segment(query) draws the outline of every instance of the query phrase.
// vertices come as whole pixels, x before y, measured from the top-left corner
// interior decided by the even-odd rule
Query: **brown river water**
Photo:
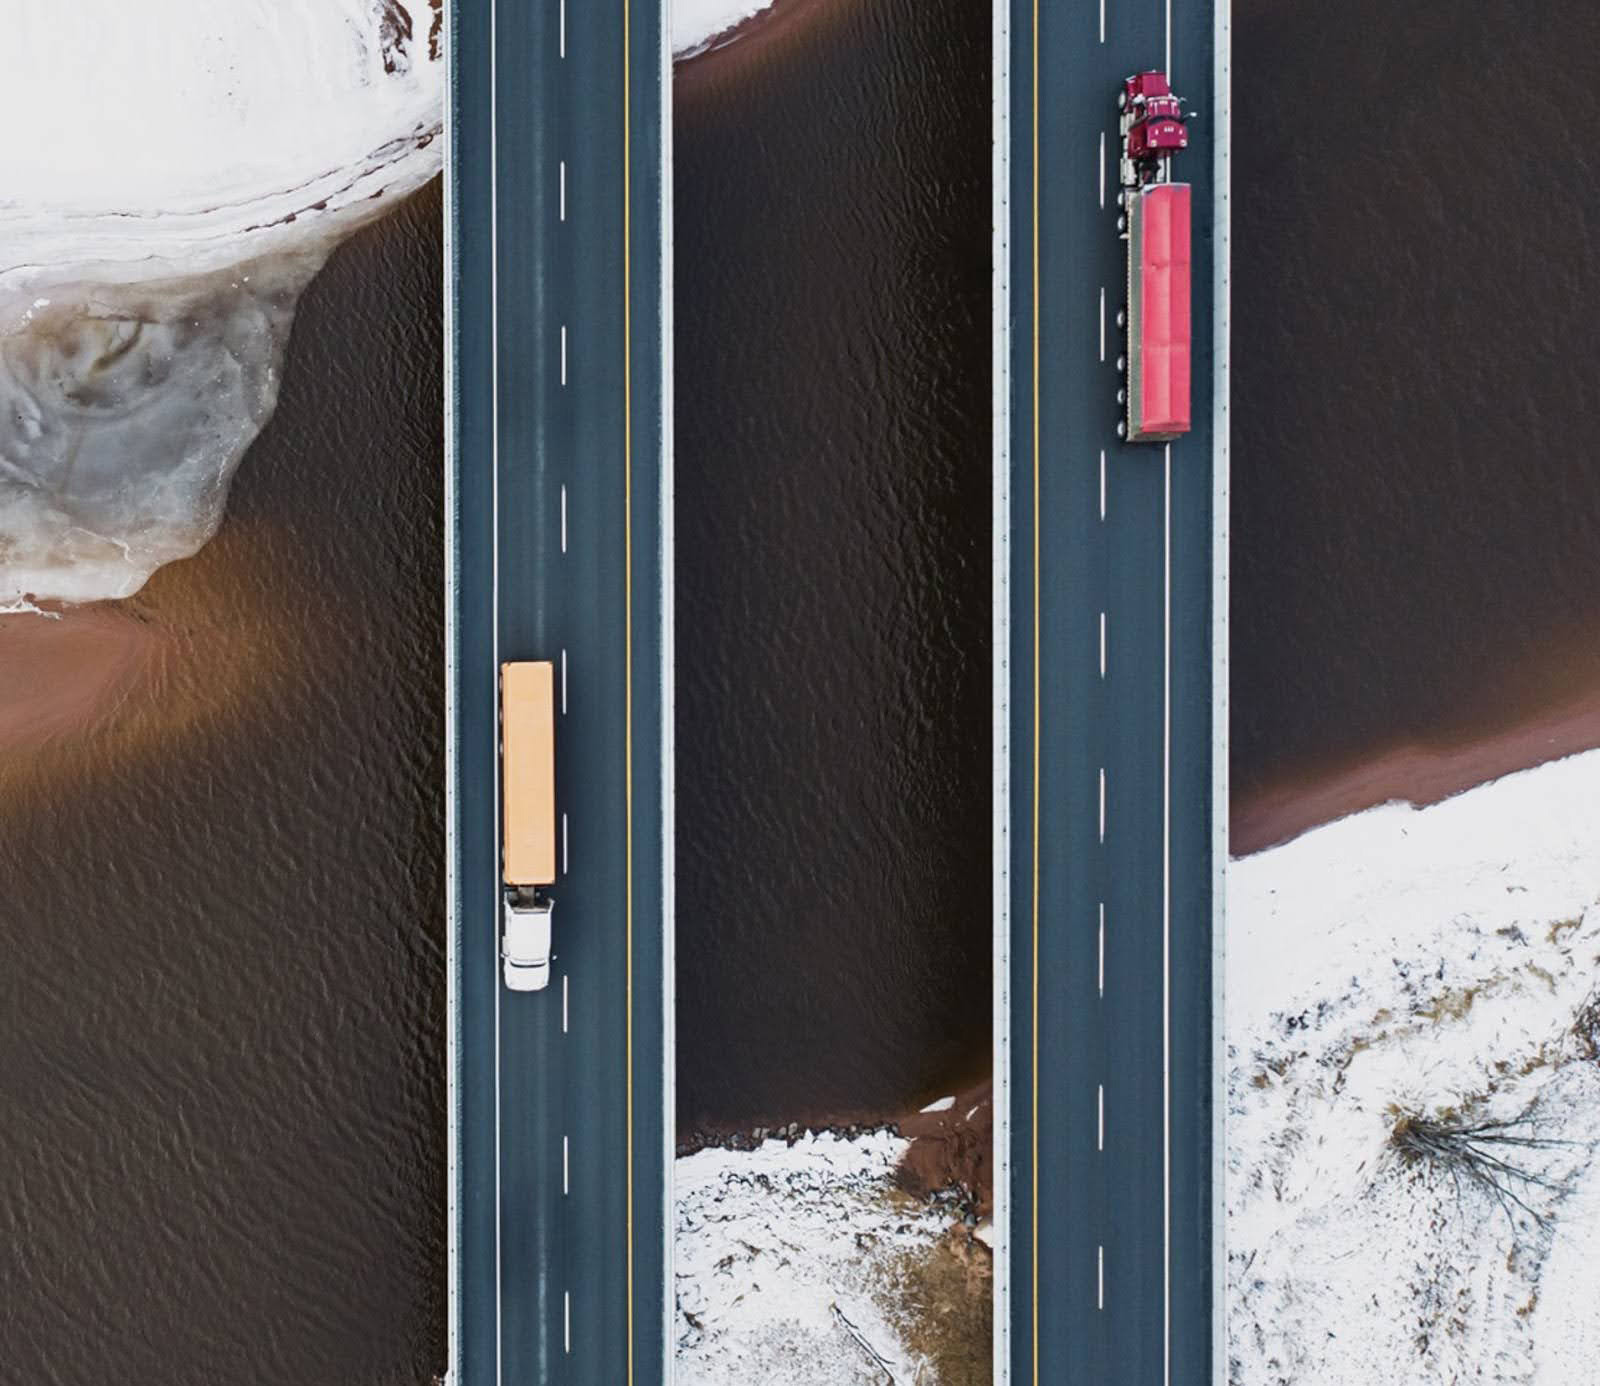
[[[1600,744],[1600,481],[1590,421],[1599,423],[1600,261],[1592,251],[1600,205],[1588,177],[1587,131],[1600,100],[1592,85],[1557,78],[1600,39],[1600,8],[1575,0],[1530,7],[1507,0],[1475,4],[1237,0],[1234,8],[1232,732],[1235,852],[1393,795],[1432,798],[1546,757]]]
[[[681,1133],[785,1121],[840,1121],[895,1112],[988,1073],[991,1029],[990,674],[989,19],[987,8],[948,0],[805,0],[749,37],[680,67],[676,77],[675,155],[678,1119]]]

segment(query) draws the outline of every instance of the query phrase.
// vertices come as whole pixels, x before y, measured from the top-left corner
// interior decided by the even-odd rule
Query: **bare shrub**
[[[1526,1116],[1507,1121],[1469,1118],[1455,1112],[1433,1117],[1412,1113],[1399,1113],[1389,1141],[1406,1165],[1423,1166],[1450,1176],[1459,1197],[1466,1188],[1474,1187],[1491,1196],[1502,1209],[1515,1231],[1515,1209],[1520,1209],[1542,1227],[1548,1215],[1528,1202],[1539,1191],[1560,1192],[1559,1183],[1529,1166],[1530,1155],[1571,1145],[1575,1143],[1537,1135],[1532,1122]]]

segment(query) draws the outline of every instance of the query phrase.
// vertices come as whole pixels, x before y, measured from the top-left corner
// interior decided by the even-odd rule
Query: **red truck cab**
[[[1147,117],[1134,123],[1128,133],[1127,145],[1129,158],[1138,161],[1162,156],[1187,148],[1187,135],[1185,127],[1179,119]]]
[[[1137,188],[1149,183],[1167,180],[1171,155],[1187,148],[1187,132],[1180,98],[1173,92],[1166,74],[1158,70],[1149,70],[1126,77],[1118,92],[1119,126],[1122,144],[1120,182],[1124,188]]]

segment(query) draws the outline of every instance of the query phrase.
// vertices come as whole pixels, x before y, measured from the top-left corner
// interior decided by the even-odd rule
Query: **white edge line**
[[[1213,9],[1214,217],[1213,311],[1212,678],[1212,1084],[1211,1106],[1212,1324],[1212,1381],[1226,1380],[1226,1229],[1225,1212],[1227,1132],[1225,1091],[1218,1091],[1225,1071],[1226,981],[1226,882],[1229,851],[1229,779],[1228,744],[1229,707],[1228,624],[1230,576],[1229,532],[1230,458],[1231,72],[1231,0],[1218,0]]]
[[[675,606],[673,327],[673,157],[671,5],[661,4],[659,20],[660,186],[660,318],[662,366],[660,463],[661,601],[661,670],[662,980],[663,1067],[662,1100],[663,1293],[661,1303],[662,1386],[674,1386],[676,1327],[674,1236],[674,1180],[676,1095],[675,1068],[675,749],[674,730]]]
[[[490,619],[493,623],[493,670],[498,694],[499,672],[499,49],[499,16],[494,0],[490,0],[490,459],[494,514],[494,532],[490,539],[493,588]],[[499,1108],[499,1018],[499,976],[494,979],[494,1380],[498,1384],[504,1374],[501,1346],[501,1112]],[[498,770],[494,777],[494,841],[501,833],[501,790]]]
[[[1010,986],[1011,952],[1011,830],[1010,585],[1012,505],[1011,500],[1011,207],[1010,202],[1011,0],[992,0],[992,335],[993,445],[992,473],[993,729],[993,1031],[994,1205],[993,1356],[992,1379],[996,1386],[1011,1383],[1012,1204],[1011,1123],[1012,1028]]]
[[[1163,1335],[1164,1383],[1171,1384],[1171,896],[1171,596],[1171,468],[1170,443],[1163,446],[1164,472],[1163,536],[1164,544],[1162,827],[1162,974],[1163,996],[1162,1024],[1163,1120]]]
[[[459,672],[457,609],[460,583],[458,486],[460,407],[456,300],[459,288],[459,247],[456,236],[457,206],[455,104],[459,81],[456,71],[456,10],[449,4],[443,31],[445,81],[444,126],[443,306],[445,425],[444,491],[446,835],[447,1109],[447,1386],[461,1380],[461,1234],[459,1201],[461,1084],[459,1035],[461,1004],[458,974],[462,912],[457,856],[460,848],[458,758],[460,739],[457,679]]]
[[[492,667],[497,697],[500,658],[498,612],[499,583],[498,410],[498,164],[497,73],[497,8],[495,0],[490,0],[490,214],[491,249],[490,266],[491,290],[491,448],[493,525],[492,542]],[[503,1379],[502,1259],[501,1236],[502,1204],[500,1152],[502,1148],[500,1080],[501,1058],[501,1029],[500,980],[497,974],[494,989],[495,1267],[495,1354],[497,1386]],[[494,840],[498,844],[501,833],[500,776],[494,774]]]

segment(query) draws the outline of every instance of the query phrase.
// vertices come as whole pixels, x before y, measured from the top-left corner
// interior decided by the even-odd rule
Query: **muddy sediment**
[[[117,704],[153,674],[169,644],[164,632],[108,605],[0,615],[0,752],[32,751],[110,714]]]
[[[912,1142],[897,1172],[897,1183],[908,1193],[929,1198],[952,1192],[959,1195],[963,1213],[975,1222],[993,1217],[994,1128],[992,1080],[956,1093],[954,1103],[947,1111],[913,1113],[897,1123],[897,1131]]]

